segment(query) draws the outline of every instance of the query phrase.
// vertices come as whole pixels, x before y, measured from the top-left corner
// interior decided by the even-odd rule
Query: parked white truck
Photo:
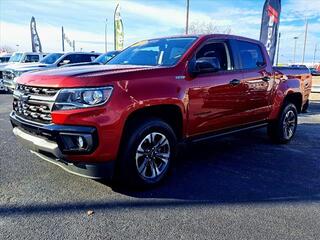
[[[3,77],[3,72],[6,66],[13,64],[23,63],[27,63],[38,62],[47,54],[42,53],[26,52],[16,52],[14,53],[13,53],[8,62],[2,63],[0,63],[0,91],[6,90],[6,87],[4,86]]]

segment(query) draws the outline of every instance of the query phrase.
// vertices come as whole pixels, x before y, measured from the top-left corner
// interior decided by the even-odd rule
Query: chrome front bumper
[[[3,80],[3,84],[5,88],[10,89],[12,91],[14,91],[15,87],[15,83],[14,80]]]
[[[46,152],[51,154],[55,157],[57,158],[61,158],[64,156],[63,155],[60,150],[57,143],[53,142],[41,137],[33,135],[14,126],[13,131],[14,135],[18,138],[18,140],[28,147],[31,151],[42,153],[40,152]]]

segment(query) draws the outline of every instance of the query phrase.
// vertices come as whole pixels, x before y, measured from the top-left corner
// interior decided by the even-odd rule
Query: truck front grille
[[[34,87],[23,85],[22,86],[21,84],[17,86],[17,90],[26,94],[40,95],[43,96],[53,96],[60,90],[55,88],[50,88]]]
[[[4,76],[2,76],[4,80],[10,81],[14,81],[12,80],[15,78],[15,74],[11,71],[3,71],[2,74]]]
[[[18,85],[14,93],[13,109],[18,117],[22,118],[26,120],[31,121],[42,124],[49,124],[52,122],[51,113],[52,108],[56,97],[58,93],[59,89],[49,88],[33,87],[22,85]]]

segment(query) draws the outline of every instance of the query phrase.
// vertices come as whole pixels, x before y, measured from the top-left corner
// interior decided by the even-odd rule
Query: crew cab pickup
[[[302,94],[299,74],[290,75],[289,69],[285,74],[273,68],[271,64],[265,48],[260,42],[246,38],[228,35],[204,35],[194,36],[193,35],[154,39],[136,43],[121,52],[105,65],[65,68],[24,74],[17,80],[18,86],[14,92],[13,109],[10,116],[14,134],[29,147],[32,153],[74,174],[96,179],[110,176],[116,183],[139,187],[156,185],[167,175],[181,143],[196,142],[223,135],[256,128],[267,127],[269,136],[277,143],[288,143],[295,134],[297,126],[297,116],[306,102],[309,93]]]
[[[39,62],[35,63],[23,63],[12,65],[6,66],[3,70],[3,77],[4,85],[8,91],[13,91],[16,85],[16,80],[14,79],[27,72],[34,71],[38,71],[55,68],[68,65],[68,64],[81,63],[86,63],[91,62],[97,58],[101,53],[89,52],[90,53],[82,52],[70,52],[68,53],[53,53],[49,54],[45,57]]]
[[[15,52],[10,56],[9,61],[0,63],[0,90],[7,90],[7,88],[5,85],[3,77],[3,72],[6,67],[10,65],[14,65],[22,63],[28,63],[37,62],[43,58],[46,55],[42,53],[26,52]]]

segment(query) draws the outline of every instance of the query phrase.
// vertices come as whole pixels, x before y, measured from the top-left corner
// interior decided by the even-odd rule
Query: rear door
[[[232,42],[228,40],[219,40],[213,39],[205,42],[196,52],[194,57],[197,59],[204,57],[208,58],[213,57],[219,59],[221,70],[214,73],[205,73],[197,75],[195,78],[188,82],[190,85],[188,93],[189,103],[189,129],[188,133],[190,136],[199,134],[206,133],[233,127],[243,124],[245,120],[242,115],[248,111],[248,98],[246,95],[246,88],[244,84],[241,84],[242,75],[242,71],[235,68],[235,61],[238,59],[234,59],[232,52]]]
[[[260,45],[255,42],[237,40],[237,50],[239,58],[240,65],[243,75],[241,80],[246,90],[247,102],[248,106],[247,110],[244,114],[247,123],[256,122],[262,121],[268,118],[271,110],[271,98],[275,85],[275,83],[272,72],[273,72],[271,64],[269,62],[268,57],[266,52]]]

